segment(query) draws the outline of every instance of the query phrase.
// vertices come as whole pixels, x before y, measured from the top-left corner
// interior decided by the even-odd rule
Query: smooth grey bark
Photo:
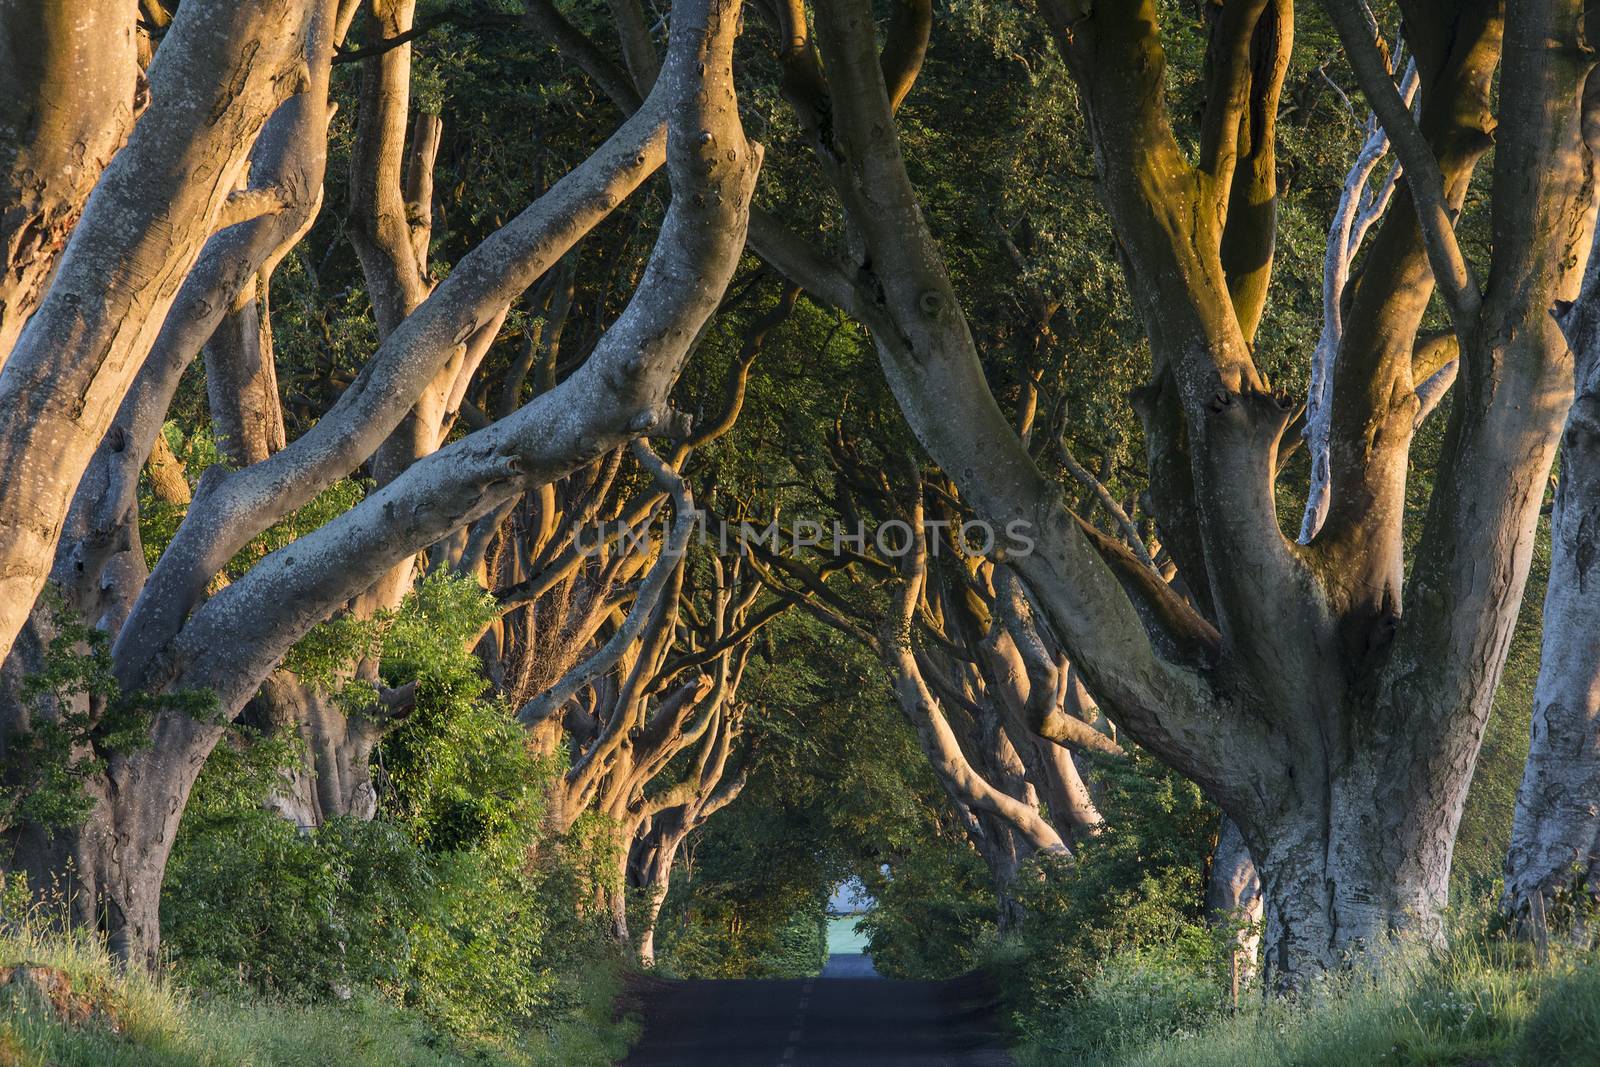
[[[1329,446],[1333,392],[1333,368],[1344,333],[1344,298],[1355,260],[1368,231],[1388,210],[1402,169],[1398,164],[1392,166],[1376,191],[1369,186],[1371,177],[1388,152],[1389,138],[1375,116],[1369,114],[1365,126],[1367,137],[1343,183],[1340,198],[1330,224],[1324,260],[1322,291],[1322,323],[1311,361],[1304,435],[1307,443],[1311,468],[1311,482],[1301,526],[1300,543],[1309,543],[1320,529],[1327,511],[1331,489]],[[1409,107],[1415,96],[1418,82],[1415,59],[1407,65],[1401,84],[1401,95]]]
[[[1600,900],[1600,576],[1592,573],[1600,536],[1600,261],[1591,250],[1582,291],[1560,320],[1575,353],[1576,396],[1562,437],[1559,475],[1551,521],[1551,564],[1544,605],[1540,669],[1534,692],[1529,755],[1518,791],[1505,870],[1502,910],[1522,934],[1542,941],[1552,935],[1586,941],[1592,937],[1595,907]]]
[[[245,284],[204,348],[207,392],[213,430],[219,448],[233,466],[241,468],[262,461],[285,446],[287,440],[276,374],[269,310],[270,274],[263,270]]]
[[[259,694],[247,704],[240,718],[274,733],[296,736],[306,755],[267,800],[267,806],[303,828],[319,827],[335,816],[367,820],[375,817],[379,797],[370,773],[373,752],[394,721],[409,711],[415,688],[404,694],[392,694],[379,688],[380,699],[374,707],[349,715],[328,695],[287,671],[276,670],[262,684]],[[377,684],[375,678],[367,677],[362,680]]]
[[[641,176],[651,168],[647,152],[665,120],[668,169],[675,193],[634,298],[582,368],[516,413],[421,461],[341,518],[265,559],[213,597],[130,674],[125,657],[116,665],[126,686],[154,694],[197,690],[214,694],[221,714],[204,724],[175,709],[156,714],[153,748],[113,757],[105,778],[92,783],[100,802],[83,826],[46,836],[24,827],[12,863],[30,871],[62,870],[69,857],[78,863],[83,893],[75,905],[85,920],[100,915],[115,948],[129,959],[152,963],[159,946],[158,899],[162,869],[191,786],[228,720],[237,715],[286,652],[307,631],[398,563],[500,505],[654,429],[671,426],[666,400],[696,335],[719,304],[743,246],[745,213],[761,154],[742,134],[733,91],[730,54],[738,26],[737,5],[716,0],[679,0],[655,110],[627,131],[625,159],[614,141],[600,152],[602,177]],[[548,234],[560,245],[613,204],[614,181],[596,181],[593,167],[577,185],[590,195],[556,224],[547,219],[559,206],[546,202],[520,236]],[[470,270],[457,270],[467,294],[509,285],[507,300],[522,290],[504,239]],[[425,346],[437,336],[401,327],[388,351],[403,361],[413,343]],[[469,336],[464,330],[418,357],[425,365]],[[410,403],[390,397],[395,419],[367,432],[380,441]],[[469,301],[459,300],[449,309],[477,326]],[[353,391],[380,385],[369,372]],[[122,630],[124,640],[136,626],[137,610]],[[189,510],[192,521],[205,497],[203,490]],[[449,329],[435,314],[425,326]],[[571,209],[575,199],[561,196],[559,209]],[[269,466],[294,446],[251,470]]]
[[[43,292],[96,181],[134,124],[139,73],[136,31],[137,0],[5,0],[0,5],[0,368],[4,363]]]
[[[273,196],[283,204],[281,210],[224,229],[211,238],[179,291],[152,348],[94,454],[75,494],[51,575],[74,609],[116,637],[148,577],[137,543],[137,489],[140,469],[154,448],[183,373],[255,286],[265,288],[275,267],[312,224],[320,206],[327,144],[329,60],[339,29],[332,7],[316,13],[304,42],[309,79],[304,89],[282,104],[263,127],[250,156],[248,192]],[[278,416],[268,415],[267,368],[261,367],[252,379],[263,391],[253,405],[230,393],[219,412],[224,441],[234,436],[228,427],[237,421],[242,427],[247,409],[263,409],[263,446],[270,450]],[[214,368],[232,379],[241,377],[231,365]]]
[[[1224,815],[1220,825],[1217,842],[1212,852],[1205,893],[1206,918],[1215,927],[1234,929],[1236,946],[1231,961],[1234,992],[1255,970],[1264,910],[1261,886],[1251,854],[1237,825]]]
[[[108,753],[106,772],[84,782],[93,810],[83,825],[55,831],[24,820],[5,826],[0,838],[6,872],[24,877],[30,890],[66,922],[104,937],[112,953],[137,965],[154,969],[157,963],[161,877],[194,776],[185,753],[195,745],[213,745],[221,728],[201,724],[187,716],[168,716],[155,723],[149,748],[134,754]],[[56,636],[50,611],[39,606],[0,669],[0,701],[6,713],[0,720],[0,755],[7,755],[17,734],[71,711],[95,716],[104,712],[103,703],[77,694],[65,708],[48,694],[26,702],[19,699],[24,676],[44,668],[47,643]]]
[[[219,0],[183,4],[149,69],[151,103],[100,178],[62,254],[48,292],[28,322],[0,375],[0,527],[0,654],[6,653],[47,577],[74,491],[157,335],[189,270],[218,226],[278,209],[282,204],[269,197],[230,200],[252,144],[266,118],[306,80],[303,46],[309,23],[322,0],[268,0],[247,6]]]

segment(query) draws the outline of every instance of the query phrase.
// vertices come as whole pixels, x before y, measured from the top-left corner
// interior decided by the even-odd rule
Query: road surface
[[[833,956],[824,977],[802,980],[659,981],[642,994],[644,1029],[641,1041],[621,1067],[1011,1067],[1012,1063],[995,1034],[992,998],[975,982],[909,982],[870,977],[827,977],[832,974],[873,972],[866,958]]]

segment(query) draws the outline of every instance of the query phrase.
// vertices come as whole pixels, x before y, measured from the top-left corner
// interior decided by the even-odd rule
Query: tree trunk
[[[83,784],[92,808],[83,823],[52,829],[27,820],[4,828],[0,834],[1,870],[24,875],[35,898],[66,925],[96,931],[119,959],[147,967],[156,966],[160,944],[159,909],[162,878],[182,812],[202,763],[222,734],[222,727],[203,724],[183,713],[161,713],[153,725],[151,746],[128,752],[100,753],[106,760],[106,773],[92,776]],[[53,632],[43,609],[35,610],[0,673],[0,704],[3,708],[0,759],[8,758],[11,740],[38,720],[52,718],[61,711],[51,696],[21,701],[18,686],[26,672],[43,666],[44,649]],[[79,695],[72,710],[83,711]],[[72,758],[88,758],[89,752],[78,752]]]
[[[1462,761],[1445,760],[1417,748],[1401,754],[1367,750],[1353,754],[1341,769],[1302,767],[1295,776],[1306,783],[1270,813],[1238,820],[1258,872],[1265,909],[1263,963],[1268,981],[1281,990],[1297,988],[1315,973],[1338,969],[1369,953],[1381,956],[1399,937],[1434,942],[1443,934],[1442,913],[1447,902],[1451,856],[1472,766],[1471,753]]]
[[[57,264],[53,280],[0,372],[0,511],[0,654],[6,653],[46,580],[74,490],[153,343],[187,273],[216,229],[282,205],[268,197],[230,201],[254,140],[270,114],[301,85],[294,73],[310,21],[332,11],[326,0],[278,0],[246,5],[202,0],[182,5],[150,68],[152,103],[106,169]]]
[[[628,867],[629,884],[639,896],[643,907],[643,914],[638,923],[638,940],[635,956],[640,966],[651,969],[656,963],[655,937],[660,914],[669,891],[672,870],[678,848],[685,836],[669,828],[656,828],[648,837],[636,842]]]
[[[1552,929],[1581,936],[1587,914],[1600,896],[1600,588],[1589,588],[1600,523],[1600,399],[1588,387],[1570,412],[1562,449],[1561,472],[1551,524],[1551,568],[1544,607],[1541,664],[1534,695],[1529,755],[1517,797],[1510,846],[1506,860],[1503,910],[1527,935],[1542,938]]]
[[[606,904],[610,911],[612,935],[626,960],[633,956],[628,918],[629,863],[633,834],[631,828],[623,827],[616,832],[613,844],[615,851],[613,872],[609,884],[602,887]]]
[[[970,812],[969,835],[988,869],[996,904],[995,919],[998,933],[1005,934],[1019,930],[1025,921],[1026,912],[1017,896],[1016,883],[1024,863],[1038,851],[1011,823],[986,811]]]
[[[139,76],[136,31],[137,0],[0,0],[0,367],[40,298],[95,183],[133,125]]]
[[[371,774],[372,753],[385,732],[385,724],[375,717],[346,715],[333,697],[305,684],[288,672],[279,670],[263,684],[261,693],[247,708],[244,716],[256,718],[269,730],[296,734],[304,747],[300,763],[290,773],[283,787],[272,794],[267,805],[303,828],[322,826],[329,818],[342,817],[370,820],[377,812],[377,793]]]
[[[1221,821],[1217,843],[1213,850],[1207,881],[1205,902],[1208,920],[1216,927],[1234,929],[1236,945],[1231,962],[1233,990],[1236,996],[1240,984],[1254,972],[1261,939],[1259,926],[1264,912],[1261,884],[1247,846],[1237,825],[1225,815]]]
[[[206,385],[217,445],[232,465],[239,469],[262,461],[285,446],[286,435],[276,375],[268,306],[270,270],[264,270],[246,282],[204,348]]]

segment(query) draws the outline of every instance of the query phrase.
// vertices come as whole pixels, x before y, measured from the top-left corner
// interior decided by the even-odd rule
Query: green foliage
[[[417,684],[413,711],[384,740],[381,749],[383,810],[409,827],[420,843],[434,850],[474,849],[498,840],[525,840],[536,834],[543,812],[540,785],[555,768],[535,767],[525,751],[525,734],[503,703],[481,699],[485,686],[479,662],[470,651],[476,636],[494,616],[494,601],[472,580],[443,573],[428,574],[398,611],[382,620],[381,670],[387,685]]]
[[[995,933],[997,906],[987,867],[963,838],[933,834],[918,847],[900,850],[883,871],[863,871],[862,882],[877,903],[857,924],[867,936],[867,951],[879,973],[892,978],[947,979],[973,970]]]
[[[31,713],[10,730],[0,762],[0,778],[6,783],[0,794],[0,830],[27,821],[50,830],[79,825],[92,812],[94,801],[88,785],[105,771],[107,758],[150,746],[150,726],[156,714],[170,710],[203,719],[215,715],[216,703],[213,694],[190,692],[159,694],[121,692],[112,673],[107,634],[79,619],[55,588],[47,587],[40,599],[49,616],[45,624],[49,637],[18,688],[17,701]]]
[[[187,512],[187,506],[155,497],[146,479],[141,479],[138,517],[140,540],[147,568],[152,569],[174,537]],[[182,466],[184,475],[192,487],[197,483],[200,474],[209,467],[226,464],[207,425],[197,426],[189,419],[167,421],[162,427],[160,433]],[[191,427],[190,432],[185,432],[185,426]]]
[[[1193,947],[1164,946],[1119,952],[1102,961],[1094,976],[1085,980],[1070,1006],[1059,1006],[1055,1014],[1031,1014],[1022,1027],[1032,1062],[1043,1064],[1096,1062],[1095,1057],[1144,1043],[1188,1036],[1221,1015],[1224,1000],[1214,972],[1192,956]]]
[[[179,977],[203,989],[263,994],[304,1003],[326,1002],[365,989],[378,991],[452,1033],[484,1038],[548,1024],[575,1007],[578,972],[602,943],[597,927],[583,918],[576,878],[556,864],[526,862],[538,826],[529,818],[508,818],[499,832],[481,837],[471,848],[431,850],[406,823],[382,817],[371,822],[339,818],[306,832],[262,806],[261,780],[275,773],[253,746],[242,746],[207,765],[175,846],[163,897],[163,926]],[[538,768],[529,761],[524,767],[531,788],[539,785]]]
[[[385,684],[416,683],[415,708],[381,746],[380,817],[371,822],[340,818],[304,832],[263,805],[285,769],[299,763],[295,740],[239,734],[213,754],[194,791],[168,870],[162,910],[167,945],[182,979],[199,987],[317,1004],[373,990],[453,1034],[485,1040],[553,1025],[580,1007],[582,975],[605,948],[601,926],[583,903],[582,847],[551,848],[541,829],[545,788],[558,767],[534,759],[504,704],[480,699],[484,686],[469,640],[491,616],[492,606],[472,581],[442,574],[428,576],[400,608],[361,630],[362,653],[380,655]],[[356,652],[336,640],[338,629],[323,629],[314,655],[327,663],[347,663]]]
[[[734,978],[799,977],[819,973],[826,957],[825,880],[819,873],[814,854],[807,854],[805,831],[790,836],[790,815],[779,805],[738,803],[723,811],[700,832],[687,862],[681,865],[662,910],[658,929],[659,967],[682,978]]]
[[[657,968],[678,978],[802,978],[819,974],[827,958],[826,914],[820,900],[787,901],[776,907],[748,909],[739,901],[703,892],[696,894],[691,906],[678,915]]]
[[[412,921],[436,907],[438,874],[398,827],[383,821],[368,823],[338,819],[304,834],[293,823],[261,808],[258,802],[209,819],[192,813],[185,821],[169,868],[163,900],[163,923],[169,948],[186,980],[206,988],[237,987],[302,1001],[326,999],[355,987],[398,982]]]
[[[95,711],[105,710],[118,689],[111,674],[105,634],[81,622],[66,606],[58,592],[48,586],[44,595],[52,631],[37,669],[22,681],[20,700],[37,711],[26,725],[12,731],[4,750],[4,791],[0,798],[0,829],[28,821],[54,829],[78,824],[92,811],[93,799],[85,788],[86,782],[104,769],[104,757],[92,747],[97,734],[108,747],[118,741],[130,747],[141,737],[140,724],[118,714],[106,723]]]
[[[1049,856],[1036,857],[1032,874],[1018,877],[1015,893],[1028,916],[1017,937],[1017,973],[1025,987],[1026,1026],[1076,1009],[1076,1001],[1099,977],[1107,961],[1120,953],[1150,954],[1147,958],[1181,961],[1185,967],[1199,967],[1216,958],[1214,941],[1203,914],[1203,877],[1218,817],[1194,786],[1138,752],[1131,760],[1096,760],[1093,773],[1101,786],[1100,805],[1107,826],[1093,839],[1082,844],[1073,860]]]

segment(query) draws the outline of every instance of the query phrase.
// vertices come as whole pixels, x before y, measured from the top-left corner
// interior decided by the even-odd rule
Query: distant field
[[[866,937],[856,929],[857,917],[852,916],[830,918],[828,922],[828,949],[830,954],[860,954],[866,952]]]

